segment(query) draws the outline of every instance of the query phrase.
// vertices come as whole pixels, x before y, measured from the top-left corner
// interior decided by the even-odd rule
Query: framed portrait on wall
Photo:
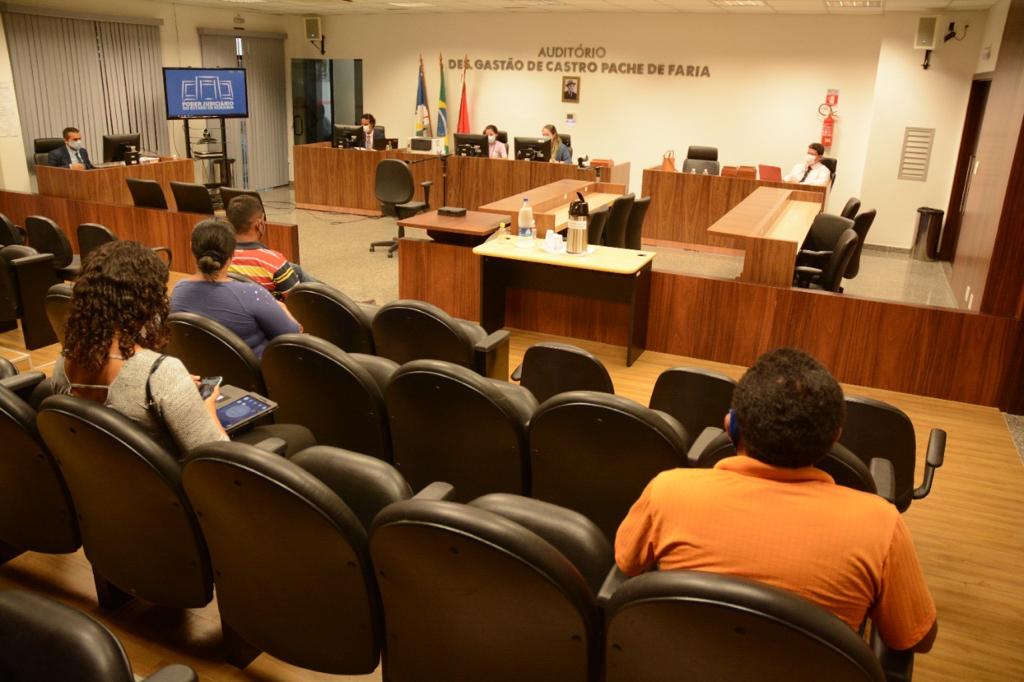
[[[580,101],[580,77],[576,76],[564,76],[562,79],[562,102],[576,103]]]

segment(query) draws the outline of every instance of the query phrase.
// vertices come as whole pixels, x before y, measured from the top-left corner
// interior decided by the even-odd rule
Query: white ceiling
[[[304,14],[327,15],[455,13],[548,12],[617,13],[632,12],[659,13],[829,14],[858,15],[894,12],[911,12],[973,10],[987,9],[995,4],[996,0],[881,0],[881,7],[829,7],[824,0],[761,0],[763,4],[756,6],[728,6],[731,0],[353,0],[349,2],[345,0],[162,0],[171,3],[270,13],[299,15]],[[411,7],[401,5],[416,4]]]

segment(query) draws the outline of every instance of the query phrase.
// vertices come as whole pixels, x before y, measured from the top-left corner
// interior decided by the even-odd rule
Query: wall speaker
[[[920,50],[935,50],[938,39],[939,16],[923,16],[918,18],[914,43],[914,48]]]
[[[321,18],[318,16],[304,16],[305,33],[306,39],[310,41],[319,41],[322,36],[322,31]]]

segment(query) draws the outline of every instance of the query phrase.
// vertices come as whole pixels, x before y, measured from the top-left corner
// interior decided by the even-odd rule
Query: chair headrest
[[[710,146],[688,146],[687,159],[703,160],[714,161],[718,161],[718,148]]]

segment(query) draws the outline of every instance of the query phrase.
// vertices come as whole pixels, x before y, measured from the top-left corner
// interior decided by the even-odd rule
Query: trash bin
[[[923,261],[935,261],[938,257],[939,243],[944,214],[943,210],[927,207],[920,207],[917,211],[919,215],[915,237],[911,253],[912,258]]]

